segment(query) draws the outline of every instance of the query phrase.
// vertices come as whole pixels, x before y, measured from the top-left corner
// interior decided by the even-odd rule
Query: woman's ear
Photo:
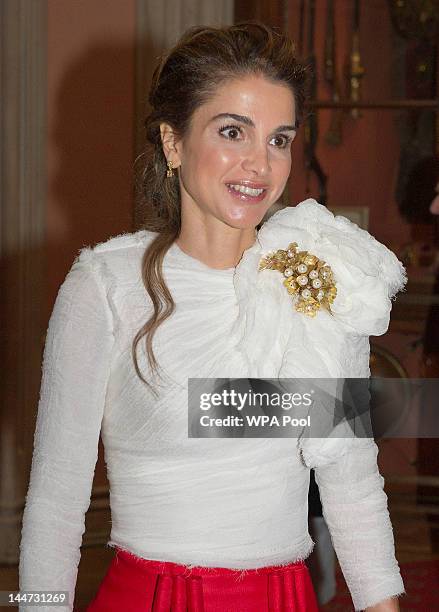
[[[165,123],[160,123],[160,129],[163,151],[165,156],[167,160],[172,162],[174,168],[178,168],[181,164],[181,160],[179,150],[180,147],[177,146],[177,138],[175,133],[173,129],[169,124]]]

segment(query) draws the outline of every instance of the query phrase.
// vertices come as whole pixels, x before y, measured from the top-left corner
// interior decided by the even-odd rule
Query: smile
[[[262,200],[265,196],[267,190],[264,188],[254,188],[243,185],[235,184],[227,184],[228,189],[230,193],[236,197],[238,197],[242,200],[249,200],[258,201]]]

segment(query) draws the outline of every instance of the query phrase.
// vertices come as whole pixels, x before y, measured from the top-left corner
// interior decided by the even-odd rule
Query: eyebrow
[[[235,120],[251,127],[255,127],[254,122],[249,117],[233,113],[225,113],[220,113],[211,118],[210,123],[220,118],[231,118]],[[299,125],[298,121],[293,125],[281,125],[274,129],[273,132],[284,131],[297,131]]]

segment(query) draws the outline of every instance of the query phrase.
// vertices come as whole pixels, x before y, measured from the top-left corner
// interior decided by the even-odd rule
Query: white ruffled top
[[[306,559],[314,546],[307,529],[307,501],[310,466],[315,468],[326,520],[357,611],[405,591],[394,554],[393,536],[382,479],[376,465],[377,448],[373,440],[332,437],[328,439],[194,439],[187,436],[187,378],[369,377],[369,335],[384,334],[388,327],[392,298],[405,284],[405,269],[390,250],[345,218],[336,216],[312,199],[274,214],[262,227],[253,246],[245,252],[237,268],[214,270],[172,245],[164,259],[164,276],[176,304],[175,313],[159,327],[154,340],[155,354],[165,376],[158,400],[136,375],[131,356],[132,339],[151,313],[151,304],[141,278],[142,254],[155,235],[145,230],[118,236],[95,246],[82,249],[60,289],[48,327],[30,483],[24,512],[20,562],[20,590],[68,590],[72,609],[86,511],[89,505],[99,437],[103,439],[109,481],[112,519],[110,546],[118,546],[144,558],[211,567],[254,568]],[[339,290],[330,314],[322,310],[312,319],[294,310],[280,273],[270,270],[258,271],[260,257],[294,242],[330,264]],[[138,352],[140,370],[148,372],[144,346]]]

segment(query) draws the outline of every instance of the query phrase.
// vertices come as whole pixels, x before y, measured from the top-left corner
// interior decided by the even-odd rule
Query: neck
[[[204,224],[186,224],[182,218],[182,223],[181,230],[176,242],[181,249],[187,254],[197,259],[211,268],[220,269],[229,269],[237,266],[245,250],[251,247],[255,243],[256,237],[256,231],[254,228],[244,229],[233,228],[219,222],[213,226]]]

